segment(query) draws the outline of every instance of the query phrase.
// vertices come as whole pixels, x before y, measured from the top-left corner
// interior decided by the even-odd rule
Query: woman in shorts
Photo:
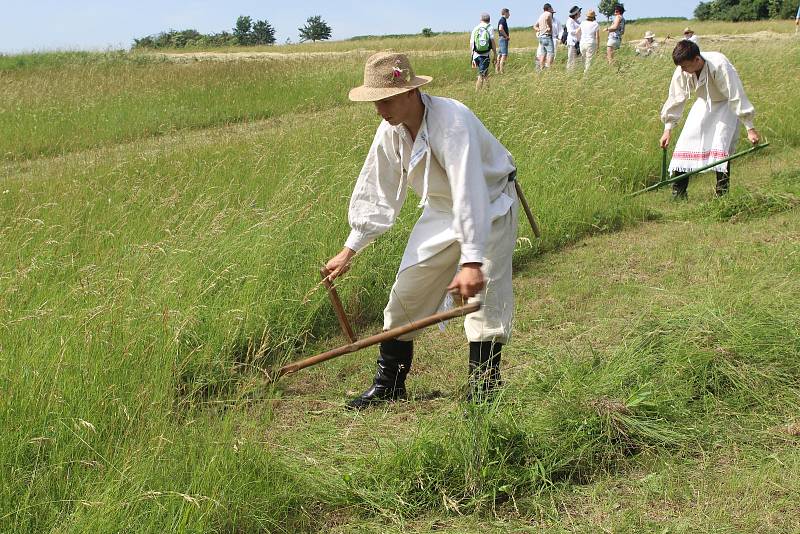
[[[607,51],[607,59],[609,63],[613,62],[615,51],[621,47],[622,37],[625,31],[625,20],[623,14],[625,10],[623,5],[617,4],[614,8],[614,20],[611,26],[610,26],[604,30],[608,32]]]

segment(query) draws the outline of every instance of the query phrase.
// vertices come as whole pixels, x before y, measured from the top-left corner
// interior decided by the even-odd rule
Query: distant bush
[[[469,32],[465,31],[461,32],[450,32],[446,31],[440,32],[434,32],[429,28],[424,28],[420,33],[414,34],[396,34],[374,35],[361,35],[352,37],[346,40],[349,41],[355,41],[375,39],[395,39],[416,38],[420,36],[431,37],[443,35],[465,34],[468,38]],[[426,31],[430,29],[430,34]]]
[[[731,21],[735,22],[759,20],[771,18],[794,18],[796,6],[795,1],[783,0],[714,0],[707,2],[700,2],[694,12],[694,16],[699,20],[710,20]]]

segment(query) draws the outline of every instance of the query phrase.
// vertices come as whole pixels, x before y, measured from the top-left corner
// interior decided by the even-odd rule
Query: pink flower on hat
[[[400,66],[400,61],[398,60],[393,68],[392,75],[393,79],[402,79],[402,81],[409,81],[411,77],[408,69],[402,69]]]

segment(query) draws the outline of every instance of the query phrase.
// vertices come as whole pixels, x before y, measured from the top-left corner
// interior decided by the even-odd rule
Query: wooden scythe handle
[[[443,312],[437,313],[428,317],[404,326],[394,328],[372,336],[367,337],[350,344],[286,365],[278,370],[276,378],[331,359],[389,340],[443,321],[478,311],[481,307],[481,302],[475,302],[464,306],[459,307]]]
[[[322,283],[326,288],[342,331],[351,343],[354,343],[357,339],[348,320],[342,304],[334,285],[329,279],[330,271],[325,267],[321,268]]]

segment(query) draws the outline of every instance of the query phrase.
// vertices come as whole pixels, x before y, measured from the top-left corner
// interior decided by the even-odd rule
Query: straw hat
[[[587,12],[586,20],[593,21],[596,19],[596,14],[595,10],[591,9]]]
[[[349,91],[349,97],[350,101],[371,102],[380,100],[406,92],[422,86],[433,80],[430,76],[416,76],[406,54],[387,52],[380,52],[368,57],[364,72],[364,84]]]
[[[651,31],[646,31],[644,35],[644,38],[647,39],[653,39],[657,36]]]
[[[694,31],[688,27],[686,27],[683,31],[684,34],[690,33],[694,33]]]

